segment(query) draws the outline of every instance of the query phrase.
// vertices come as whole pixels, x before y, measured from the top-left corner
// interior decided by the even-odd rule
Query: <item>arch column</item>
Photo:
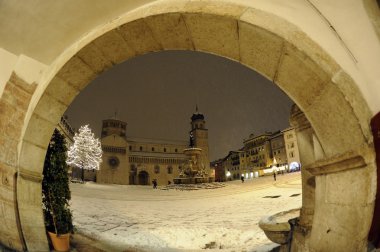
[[[294,105],[290,119],[290,123],[295,129],[301,162],[302,196],[302,207],[300,212],[299,225],[295,227],[291,246],[293,251],[302,251],[306,250],[308,246],[307,241],[310,235],[314,213],[315,201],[315,178],[309,171],[303,168],[315,162],[314,140],[313,135],[315,134],[310,123],[303,112],[295,105]]]

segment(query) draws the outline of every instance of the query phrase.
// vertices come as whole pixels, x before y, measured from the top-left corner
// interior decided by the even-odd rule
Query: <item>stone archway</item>
[[[369,125],[371,114],[354,81],[324,50],[297,27],[276,15],[244,6],[221,2],[189,2],[157,3],[124,15],[88,34],[61,55],[51,67],[45,83],[39,84],[36,91],[28,90],[31,96],[38,97],[38,103],[25,107],[26,118],[19,150],[17,185],[13,183],[17,197],[17,216],[9,224],[12,234],[0,228],[0,233],[10,237],[8,245],[20,250],[24,245],[29,250],[48,250],[41,208],[41,183],[43,162],[47,144],[57,122],[72,100],[91,80],[114,65],[133,57],[154,51],[175,49],[180,50],[193,50],[211,53],[237,61],[257,71],[278,85],[299,107],[304,113],[297,121],[298,132],[307,173],[303,180],[306,188],[308,181],[315,181],[315,203],[304,197],[301,219],[307,217],[307,224],[313,227],[302,235],[302,225],[296,238],[300,250],[304,247],[322,251],[360,251],[365,247],[373,211],[375,176],[376,169]],[[314,194],[314,189],[309,187],[310,193]]]
[[[148,172],[144,171],[140,171],[138,175],[138,185],[147,185],[151,184],[149,182],[149,176]]]

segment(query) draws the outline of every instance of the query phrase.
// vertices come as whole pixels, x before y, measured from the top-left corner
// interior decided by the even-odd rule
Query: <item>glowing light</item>
[[[228,177],[232,176],[231,175],[230,171],[227,171],[226,176]]]

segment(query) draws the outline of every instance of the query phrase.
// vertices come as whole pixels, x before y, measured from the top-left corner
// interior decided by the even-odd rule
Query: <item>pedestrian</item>
[[[244,175],[242,175],[241,178],[242,183],[244,183]]]
[[[155,179],[152,181],[153,185],[153,189],[157,189],[157,180]]]
[[[273,173],[274,181],[276,181],[276,172],[274,171]]]

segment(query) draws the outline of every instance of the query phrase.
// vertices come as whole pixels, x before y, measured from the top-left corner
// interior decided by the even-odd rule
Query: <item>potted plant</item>
[[[42,197],[45,225],[50,237],[55,250],[58,251],[68,251],[70,247],[69,242],[70,233],[73,231],[72,214],[69,208],[69,200],[71,199],[71,195],[69,185],[68,167],[66,163],[67,153],[67,149],[64,137],[57,129],[55,129],[46,154],[44,165],[42,187]]]

